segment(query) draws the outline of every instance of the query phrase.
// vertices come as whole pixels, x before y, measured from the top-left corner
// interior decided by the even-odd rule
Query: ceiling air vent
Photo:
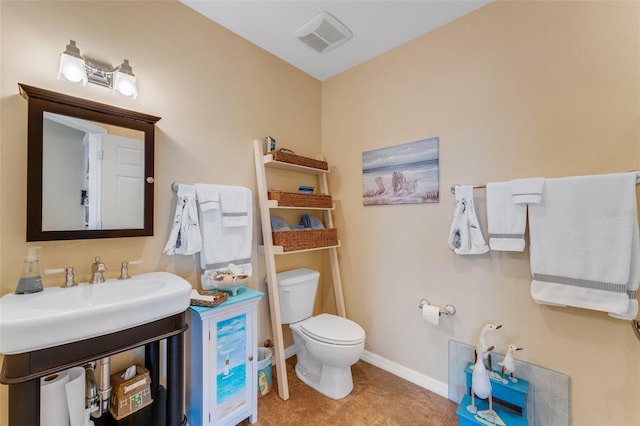
[[[339,46],[352,38],[353,34],[344,24],[328,12],[322,12],[305,24],[295,32],[295,36],[304,43],[319,53],[323,53],[331,50]]]

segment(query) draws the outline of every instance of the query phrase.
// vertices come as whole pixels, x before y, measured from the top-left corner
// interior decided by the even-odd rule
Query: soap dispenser
[[[42,281],[39,270],[39,261],[35,251],[41,247],[28,247],[28,255],[24,258],[22,274],[15,292],[17,294],[26,294],[39,292],[43,291]]]

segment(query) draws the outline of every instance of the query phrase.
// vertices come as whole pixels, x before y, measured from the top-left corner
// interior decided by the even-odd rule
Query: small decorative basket
[[[278,206],[299,207],[324,208],[333,208],[332,197],[329,195],[325,195],[307,194],[278,191],[271,191],[267,194],[269,199],[278,201]]]
[[[281,149],[277,151],[270,151],[266,154],[271,154],[274,160],[302,166],[324,170],[328,170],[329,168],[327,162],[306,157],[300,156],[295,154],[291,151],[286,149]]]
[[[337,229],[331,227],[330,229],[310,230],[286,231],[272,231],[273,243],[276,246],[282,246],[285,252],[333,246],[338,245],[337,234]]]
[[[205,301],[197,299],[190,299],[190,305],[196,306],[209,307],[213,307],[218,305],[224,302],[228,299],[228,294],[223,292],[212,292],[195,289],[199,294],[203,296],[213,297],[213,301]]]

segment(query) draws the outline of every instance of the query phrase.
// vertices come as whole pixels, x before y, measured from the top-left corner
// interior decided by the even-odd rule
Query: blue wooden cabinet
[[[187,374],[189,381],[187,391],[187,413],[190,426],[219,425],[234,425],[248,418],[251,423],[257,422],[257,305],[263,293],[247,288],[241,288],[236,296],[230,296],[228,300],[213,308],[191,306],[189,310],[189,321],[190,325],[188,333],[190,353],[188,357]]]

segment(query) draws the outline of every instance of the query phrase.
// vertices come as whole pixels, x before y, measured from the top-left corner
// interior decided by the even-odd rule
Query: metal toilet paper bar
[[[442,308],[440,309],[439,314],[441,316],[445,315],[450,316],[455,315],[456,311],[456,309],[453,305],[449,304],[447,304]],[[424,306],[428,306],[432,304],[426,299],[421,299],[418,306],[419,310],[422,310]]]

